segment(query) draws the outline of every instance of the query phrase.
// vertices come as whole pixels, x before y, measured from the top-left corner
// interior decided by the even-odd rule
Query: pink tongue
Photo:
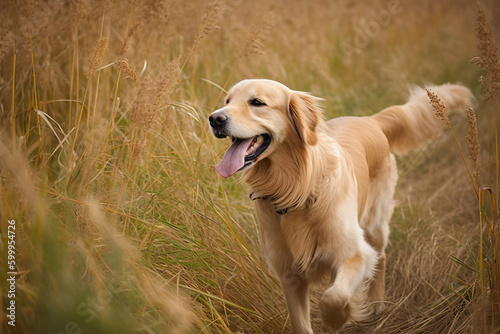
[[[226,178],[231,176],[244,166],[245,162],[245,158],[246,152],[253,138],[244,140],[236,139],[226,151],[222,160],[215,168],[219,173],[222,177]]]

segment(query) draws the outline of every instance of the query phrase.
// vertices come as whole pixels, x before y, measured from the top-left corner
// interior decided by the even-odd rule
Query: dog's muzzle
[[[224,138],[228,136],[227,130],[227,126],[229,121],[229,117],[223,112],[222,111],[218,111],[213,113],[209,116],[209,123],[212,129],[212,131],[217,138]]]

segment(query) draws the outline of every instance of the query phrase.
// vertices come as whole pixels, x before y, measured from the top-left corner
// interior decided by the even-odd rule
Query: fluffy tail
[[[410,151],[418,148],[439,134],[443,127],[443,122],[435,116],[425,89],[416,86],[412,91],[409,99],[407,103],[403,105],[389,107],[372,116],[377,122],[388,139],[390,146],[392,152],[399,154],[404,154]],[[470,90],[465,86],[454,84],[446,84],[438,86],[431,86],[427,88],[437,95],[443,102],[449,112],[460,111],[472,106],[473,96]]]

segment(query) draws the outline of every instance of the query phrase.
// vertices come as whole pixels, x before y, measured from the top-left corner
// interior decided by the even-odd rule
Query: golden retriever
[[[241,81],[230,90],[225,101],[226,105],[209,116],[209,122],[215,136],[219,138],[231,137],[232,143],[216,169],[225,179],[240,170],[255,203],[263,250],[272,270],[280,280],[286,300],[294,333],[313,333],[310,322],[309,285],[330,274],[330,285],[323,293],[319,304],[323,322],[333,330],[341,329],[347,322],[363,320],[371,313],[379,314],[384,308],[386,247],[389,233],[389,223],[394,207],[393,196],[398,176],[394,153],[402,154],[419,147],[439,133],[444,125],[434,116],[424,88],[414,88],[407,104],[390,107],[370,117],[341,117],[324,122],[318,98],[304,92],[294,91],[275,81],[259,79]],[[449,110],[464,108],[470,104],[472,95],[468,88],[460,85],[446,84],[429,88],[440,97]]]

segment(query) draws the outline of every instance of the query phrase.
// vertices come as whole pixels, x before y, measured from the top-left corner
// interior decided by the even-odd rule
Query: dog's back
[[[343,148],[345,153],[349,157],[353,171],[356,176],[358,191],[358,215],[360,220],[363,212],[368,193],[369,185],[372,179],[376,178],[381,170],[385,166],[387,157],[390,155],[390,147],[387,139],[377,122],[372,117],[338,117],[327,122],[328,130],[328,134]]]

